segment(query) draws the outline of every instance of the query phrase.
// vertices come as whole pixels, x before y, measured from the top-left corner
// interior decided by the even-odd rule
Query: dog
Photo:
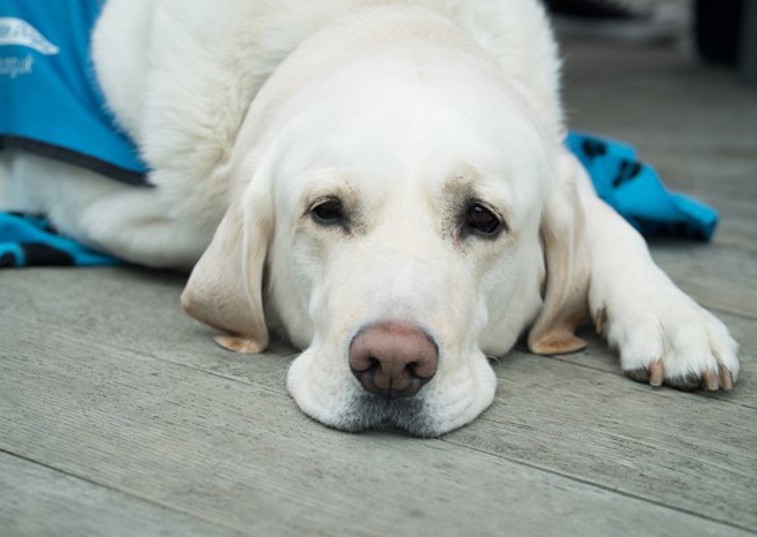
[[[524,334],[531,352],[550,355],[576,351],[586,346],[574,329],[590,320],[619,354],[621,371],[637,381],[682,388],[731,389],[738,377],[737,346],[722,323],[678,289],[653,261],[641,236],[595,195],[584,170],[562,143],[567,132],[560,97],[560,59],[547,16],[538,0],[427,0],[407,1],[331,0],[284,2],[261,0],[109,0],[97,22],[92,41],[97,80],[118,123],[138,146],[154,188],[136,188],[101,178],[95,173],[13,149],[1,152],[0,197],[3,208],[47,213],[57,229],[88,244],[144,266],[193,268],[181,298],[187,313],[226,333],[215,338],[225,349],[252,354],[265,350],[271,330],[303,350],[290,367],[286,386],[307,416],[347,432],[387,426],[419,436],[437,436],[471,422],[493,402],[497,380],[487,358],[505,355]]]

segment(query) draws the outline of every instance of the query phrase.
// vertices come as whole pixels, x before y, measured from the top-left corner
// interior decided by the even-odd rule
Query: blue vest
[[[140,158],[134,145],[124,133],[117,128],[113,116],[109,112],[95,78],[90,53],[90,37],[104,0],[1,0],[0,5],[0,147],[18,148],[88,168],[117,180],[133,184],[145,184],[146,165]]]

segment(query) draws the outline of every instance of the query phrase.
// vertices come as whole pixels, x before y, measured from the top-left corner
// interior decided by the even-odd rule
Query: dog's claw
[[[716,391],[720,388],[719,376],[717,372],[713,371],[708,371],[703,373],[701,386],[708,391]]]
[[[655,361],[650,364],[649,371],[649,384],[654,387],[658,387],[662,386],[664,378],[664,372],[663,365],[661,361]]]
[[[734,382],[733,373],[724,367],[720,367],[720,385],[723,390],[728,391],[732,390],[734,386]]]
[[[690,390],[703,389],[707,391],[714,392],[720,390],[729,391],[733,389],[735,383],[732,372],[722,366],[719,371],[709,371],[705,372],[699,377],[691,376],[675,379],[665,379],[665,374],[664,367],[661,361],[655,361],[650,364],[648,368],[641,368],[624,371],[624,374],[633,380],[638,382],[647,383],[654,387],[659,387],[664,384],[673,388],[681,390]]]

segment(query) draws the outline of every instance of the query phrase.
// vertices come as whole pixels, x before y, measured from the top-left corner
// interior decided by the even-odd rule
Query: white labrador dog
[[[573,329],[589,318],[619,352],[622,371],[652,385],[731,389],[739,371],[735,344],[723,324],[678,289],[653,262],[641,237],[595,195],[582,168],[561,144],[565,131],[559,93],[560,60],[543,8],[536,0],[439,0],[392,2],[361,0],[278,1],[256,0],[109,0],[93,36],[98,79],[122,127],[133,137],[151,168],[152,189],[131,188],[66,165],[7,151],[2,158],[0,197],[5,208],[45,211],[61,231],[132,261],[158,267],[195,266],[181,300],[190,314],[228,333],[216,339],[225,348],[255,354],[267,346],[270,327],[304,350],[289,369],[288,388],[303,412],[328,425],[351,431],[380,426],[396,427],[417,435],[438,435],[472,421],[492,402],[497,381],[486,357],[504,355],[525,332],[532,352],[555,355],[583,348]]]

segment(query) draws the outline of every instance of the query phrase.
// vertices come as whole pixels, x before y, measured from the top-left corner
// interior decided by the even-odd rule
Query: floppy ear
[[[590,273],[589,257],[584,230],[584,215],[577,188],[577,176],[579,163],[565,150],[561,150],[558,168],[559,177],[548,195],[542,215],[541,232],[547,270],[547,277],[543,308],[531,329],[528,338],[529,349],[536,354],[560,354],[578,351],[586,346],[586,342],[575,336],[575,329],[588,318],[588,288]]]
[[[267,346],[269,338],[264,316],[262,295],[263,273],[268,242],[272,231],[272,210],[267,192],[258,192],[262,188],[267,189],[267,185],[253,180],[244,195],[232,201],[210,244],[194,268],[181,297],[183,307],[192,316],[216,328],[227,331],[232,335],[216,336],[215,341],[220,345],[230,350],[253,354],[259,353]]]

